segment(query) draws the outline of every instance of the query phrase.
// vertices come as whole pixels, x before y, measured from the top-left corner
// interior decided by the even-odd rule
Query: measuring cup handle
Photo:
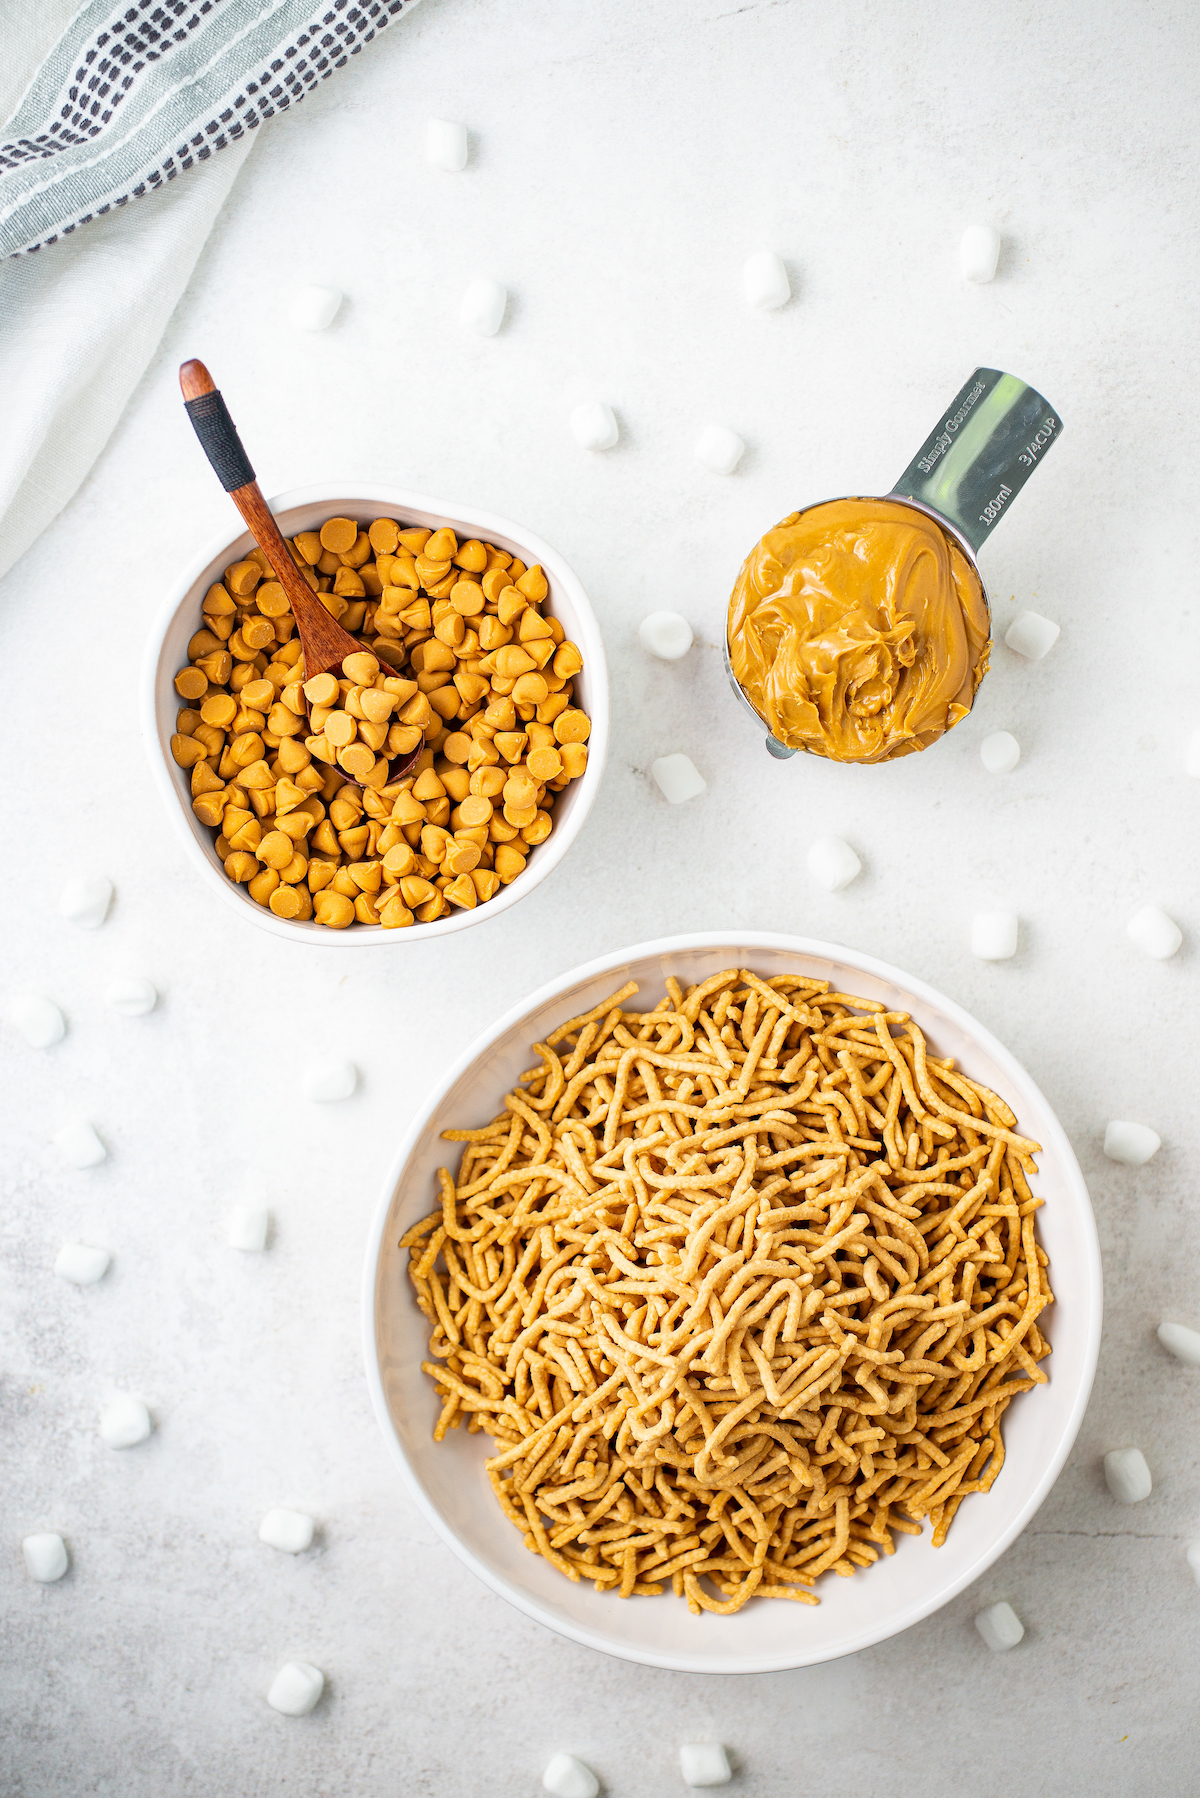
[[[1063,429],[1060,417],[1039,393],[1015,376],[993,369],[977,368],[958,394],[892,490],[896,497],[911,498],[941,514],[977,552]]]

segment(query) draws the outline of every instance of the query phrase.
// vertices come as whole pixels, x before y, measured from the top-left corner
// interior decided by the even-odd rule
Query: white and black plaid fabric
[[[36,75],[0,142],[0,258],[38,249],[163,185],[302,99],[417,0],[185,0],[184,0],[92,0],[83,6]]]

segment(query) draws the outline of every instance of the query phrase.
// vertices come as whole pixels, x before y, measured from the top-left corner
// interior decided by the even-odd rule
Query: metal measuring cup
[[[881,497],[906,503],[934,518],[953,539],[977,573],[990,616],[990,605],[976,554],[1063,429],[1060,417],[1039,393],[1017,377],[995,369],[976,368],[889,493]],[[723,641],[726,672],[738,700],[760,729],[765,723],[732,672],[727,622]],[[781,742],[767,729],[766,748],[777,759],[787,759],[801,752]],[[832,503],[826,499],[801,509],[800,516],[818,504]]]

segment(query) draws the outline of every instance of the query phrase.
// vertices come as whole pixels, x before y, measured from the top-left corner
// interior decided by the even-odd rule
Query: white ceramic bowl
[[[368,1246],[364,1283],[364,1345],[371,1398],[385,1438],[417,1503],[454,1551],[490,1586],[531,1617],[586,1645],[633,1661],[692,1672],[762,1672],[814,1663],[858,1651],[923,1619],[978,1578],[1022,1532],[1054,1484],[1079,1429],[1092,1385],[1101,1327],[1101,1266],[1096,1229],[1084,1180],[1064,1132],[1043,1095],[1013,1056],[961,1008],[922,983],[858,952],[789,936],[733,931],[664,939],[604,957],[550,982],[474,1042],[448,1073],[406,1135],[386,1183]],[[1047,1202],[1037,1216],[1056,1300],[1045,1327],[1053,1346],[1048,1385],[1016,1398],[1004,1415],[1006,1462],[990,1493],[969,1498],[958,1512],[944,1547],[934,1550],[929,1535],[899,1538],[897,1551],[847,1580],[831,1577],[819,1583],[819,1607],[753,1599],[738,1615],[694,1617],[674,1595],[626,1600],[568,1580],[524,1547],[521,1535],[500,1511],[483,1468],[491,1438],[453,1430],[441,1445],[431,1439],[440,1404],[419,1365],[427,1355],[428,1325],[412,1298],[398,1237],[436,1202],[435,1170],[459,1151],[439,1141],[441,1130],[485,1122],[531,1060],[530,1044],[566,1018],[589,1008],[632,977],[640,983],[639,1006],[658,1003],[668,973],[688,985],[733,964],[766,974],[801,973],[911,1013],[936,1048],[1006,1098],[1018,1115],[1018,1128],[1043,1144],[1036,1190]]]
[[[397,488],[356,483],[295,489],[268,501],[285,537],[316,526],[335,514],[363,519],[389,515],[407,525],[450,526],[461,537],[480,537],[543,568],[550,586],[549,607],[584,656],[584,669],[575,679],[576,702],[591,718],[588,764],[582,777],[570,783],[555,803],[552,835],[530,853],[525,871],[487,903],[472,910],[458,908],[435,922],[397,930],[356,924],[343,931],[277,917],[226,876],[216,854],[213,834],[192,812],[189,774],[174,762],[169,749],[180,701],[173,685],[176,673],[187,661],[187,643],[201,624],[201,599],[226,566],[244,555],[254,543],[250,533],[224,534],[182,570],[151,633],[144,658],[142,676],[143,729],[152,772],[190,860],[208,886],[237,911],[275,935],[345,948],[431,939],[494,918],[532,891],[561,861],[583,825],[601,782],[607,749],[609,706],[605,654],[597,621],[578,578],[559,554],[524,527],[487,513],[467,512]]]

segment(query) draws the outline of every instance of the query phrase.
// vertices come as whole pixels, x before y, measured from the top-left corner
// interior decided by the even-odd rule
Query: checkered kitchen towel
[[[99,455],[152,357],[260,124],[302,99],[417,0],[162,0],[0,0],[0,395],[0,577],[21,557],[77,490]],[[25,591],[19,576],[4,584],[5,598]]]
[[[180,0],[92,0],[83,5],[37,73],[0,141],[0,256],[38,249],[174,179],[299,100],[364,47],[414,0]]]

